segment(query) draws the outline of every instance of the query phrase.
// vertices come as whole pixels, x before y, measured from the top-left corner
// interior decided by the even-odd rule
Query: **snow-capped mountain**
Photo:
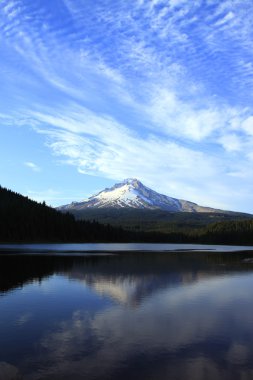
[[[63,211],[80,210],[90,208],[124,208],[147,209],[160,209],[175,212],[221,212],[218,210],[207,207],[203,207],[191,202],[174,198],[160,194],[153,190],[145,186],[137,179],[127,179],[122,182],[114,185],[113,187],[104,189],[104,190],[82,202],[73,202],[70,204],[57,208]]]

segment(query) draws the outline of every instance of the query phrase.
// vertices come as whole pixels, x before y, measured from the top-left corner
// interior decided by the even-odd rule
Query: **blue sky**
[[[158,191],[174,197],[186,199],[205,205],[253,213],[253,26],[253,4],[251,0],[191,0],[130,0],[0,0],[0,41],[1,45],[0,68],[0,184],[39,200],[43,200],[52,205],[59,205],[82,199],[125,178],[134,177]]]

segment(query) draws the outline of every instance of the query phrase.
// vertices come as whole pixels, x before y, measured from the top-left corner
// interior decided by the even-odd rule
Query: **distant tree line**
[[[207,243],[220,244],[225,244],[248,245],[253,245],[253,219],[249,220],[241,220],[222,222],[218,222],[201,229],[196,234],[198,239]]]
[[[171,229],[166,232],[155,231],[151,232],[145,232],[138,230],[125,230],[122,228],[100,223],[96,221],[75,220],[74,216],[68,213],[62,213],[46,205],[45,202],[41,203],[33,201],[26,197],[0,186],[0,242],[20,243],[25,242],[136,242],[154,242],[195,243],[226,244],[247,245],[253,245],[253,219],[218,222],[197,228],[191,229],[188,224],[185,228],[182,224],[179,229],[175,229],[171,224]]]

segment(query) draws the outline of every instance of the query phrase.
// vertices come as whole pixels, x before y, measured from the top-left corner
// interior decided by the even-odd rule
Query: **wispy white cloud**
[[[26,162],[23,164],[32,170],[32,171],[36,172],[40,172],[41,170],[41,168],[36,164],[32,162]]]
[[[227,192],[227,183],[231,183],[231,173],[235,171],[235,167],[229,156],[221,158],[210,152],[205,152],[196,148],[188,147],[164,137],[159,137],[151,133],[147,134],[145,138],[127,128],[115,120],[104,115],[99,116],[84,108],[73,111],[73,108],[63,111],[58,115],[36,113],[37,131],[47,136],[47,143],[57,157],[65,157],[65,163],[76,166],[80,173],[100,176],[120,180],[126,177],[140,177],[146,184],[170,195],[189,199],[207,205],[224,208],[231,208],[232,199],[241,196],[242,192],[238,195],[238,185],[233,184],[235,191]],[[240,171],[245,165],[245,159],[237,161],[236,170]],[[232,141],[226,141],[226,150],[229,151],[229,145],[236,143]],[[239,147],[232,146],[236,153]],[[225,144],[225,137],[223,137],[221,144]]]
[[[154,88],[152,94],[150,101],[145,109],[146,113],[152,121],[154,127],[159,126],[161,130],[168,135],[179,136],[183,139],[186,138],[195,141],[205,140],[213,135],[222,133],[225,130],[230,129],[236,117],[241,117],[242,111],[230,108],[231,107],[223,107],[210,100],[203,105],[202,100],[198,101],[182,101],[173,91],[169,91],[165,88]]]
[[[221,136],[219,139],[219,141],[226,151],[230,152],[237,151],[241,151],[244,145],[241,138],[237,135],[233,133],[229,133],[229,134]]]

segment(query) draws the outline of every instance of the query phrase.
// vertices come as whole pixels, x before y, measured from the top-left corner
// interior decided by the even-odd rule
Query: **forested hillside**
[[[92,207],[81,210],[70,210],[77,220],[85,220],[90,221],[95,220],[100,223],[107,224],[114,226],[122,226],[125,230],[136,231],[155,232],[170,233],[174,232],[181,233],[187,233],[192,230],[198,230],[211,224],[221,222],[241,220],[252,219],[253,215],[236,212],[213,213],[201,212],[171,212],[164,210],[153,210],[145,209],[123,208],[119,209],[111,208],[95,208]]]
[[[0,242],[35,242],[46,241],[50,242],[99,241],[110,241],[123,239],[123,231],[119,228],[114,228],[108,225],[103,225],[96,222],[86,221],[76,221],[72,215],[68,214],[63,214],[48,206],[44,203],[40,203],[33,201],[28,198],[0,186]]]
[[[215,223],[208,226],[200,231],[199,238],[200,239],[208,243],[229,244],[235,244],[242,245],[249,244],[253,245],[253,219],[249,220],[243,220]]]
[[[169,212],[162,210],[109,209],[87,209],[80,211],[74,211],[73,214],[77,220],[96,220],[102,223],[107,223],[113,226],[122,226],[125,230],[136,233],[135,239],[146,239],[146,241],[167,241],[174,242],[231,244],[253,244],[253,216],[249,214],[237,213],[199,213]]]

